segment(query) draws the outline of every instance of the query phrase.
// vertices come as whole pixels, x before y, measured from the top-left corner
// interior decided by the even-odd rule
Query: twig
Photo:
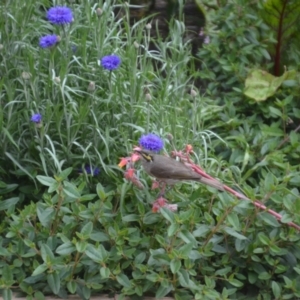
[[[282,216],[282,215],[273,210],[268,208],[261,202],[257,200],[252,201],[249,198],[242,194],[234,190],[228,186],[224,185],[224,190],[230,193],[236,197],[242,200],[246,200],[249,201],[255,206],[262,210],[264,210],[275,217],[277,220],[281,222]],[[184,159],[182,160],[187,160],[189,164],[191,164],[192,169],[199,174],[204,177],[210,179],[212,179],[217,180],[211,176],[206,173],[202,168],[193,163],[190,159],[188,154],[183,154],[182,152],[178,152],[174,151],[173,154],[174,155]],[[288,222],[287,225],[296,229],[300,232],[300,226],[292,222]],[[299,126],[295,131],[299,130],[300,128],[300,124]]]
[[[290,136],[288,136],[282,140],[280,144],[276,147],[276,151],[277,150],[290,139]],[[300,125],[294,130],[295,134],[298,130],[299,132],[300,126]]]

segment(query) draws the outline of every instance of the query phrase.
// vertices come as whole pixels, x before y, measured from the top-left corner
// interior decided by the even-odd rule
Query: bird
[[[173,185],[181,181],[196,181],[208,185],[221,191],[224,191],[224,187],[222,183],[215,179],[206,178],[197,173],[183,163],[169,157],[154,153],[148,150],[134,150],[139,154],[141,158],[141,163],[146,173],[154,177],[159,181],[169,185]]]

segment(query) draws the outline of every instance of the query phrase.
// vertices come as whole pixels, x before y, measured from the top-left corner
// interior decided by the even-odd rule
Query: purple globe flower
[[[72,22],[73,18],[72,10],[69,8],[65,6],[56,6],[51,8],[50,8],[47,13],[47,17],[48,21],[54,24],[61,25],[67,24]]]
[[[142,135],[142,136],[139,140],[139,144],[144,148],[151,151],[158,152],[163,148],[164,144],[162,139],[156,135],[151,133],[147,135]]]
[[[104,56],[101,60],[101,65],[102,65],[104,69],[112,71],[113,70],[117,69],[121,63],[121,59],[116,55],[107,55],[109,56]]]
[[[42,36],[39,41],[39,43],[40,47],[45,48],[49,48],[54,46],[59,41],[57,36],[55,35],[45,35],[47,36]]]
[[[101,170],[97,167],[95,167],[88,165],[87,164],[84,168],[85,172],[90,175],[90,174],[94,174],[92,175],[95,176],[99,175],[100,171]],[[80,168],[79,173],[83,173],[83,169],[81,169]]]
[[[38,114],[34,114],[31,118],[31,121],[35,123],[40,123],[42,118],[41,114],[37,113]]]

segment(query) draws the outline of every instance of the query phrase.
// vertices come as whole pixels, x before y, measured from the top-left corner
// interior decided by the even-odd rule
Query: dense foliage
[[[11,299],[13,292],[42,300],[48,293],[64,297],[71,293],[88,300],[93,293],[119,294],[119,300],[128,295],[132,299],[150,295],[159,298],[169,294],[177,299],[296,299],[300,297],[300,232],[289,226],[290,222],[300,224],[299,123],[299,76],[284,83],[273,96],[262,102],[256,102],[243,95],[244,81],[251,69],[257,68],[272,72],[272,59],[268,50],[277,39],[260,17],[264,9],[263,2],[246,0],[212,1],[206,11],[207,25],[205,33],[210,39],[194,58],[191,53],[191,42],[186,40],[184,23],[180,20],[171,20],[169,38],[151,38],[150,32],[155,26],[150,16],[133,24],[129,22],[130,7],[120,1],[84,1],[63,3],[57,8],[45,0],[7,1],[1,5],[0,32],[0,134],[1,138],[0,157],[0,288],[4,299]],[[281,223],[272,215],[255,207],[251,201],[241,200],[231,194],[196,184],[180,184],[166,194],[169,202],[179,204],[176,213],[162,207],[158,213],[151,212],[151,205],[157,196],[157,191],[152,191],[150,178],[141,170],[137,174],[144,188],[140,188],[125,180],[123,171],[118,165],[120,158],[128,156],[143,134],[154,133],[163,139],[165,152],[184,149],[187,144],[193,145],[194,153],[192,157],[206,172],[246,195],[251,200],[259,200],[282,215]],[[296,50],[289,59],[290,66],[299,66],[299,54]]]

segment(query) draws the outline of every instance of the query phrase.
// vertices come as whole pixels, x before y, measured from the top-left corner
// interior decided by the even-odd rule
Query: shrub
[[[149,17],[130,25],[128,6],[107,0],[100,9],[87,1],[71,5],[72,19],[69,12],[67,22],[49,23],[44,2],[28,1],[24,3],[7,0],[1,9],[5,15],[0,22],[3,41],[1,72],[0,125],[1,131],[0,166],[0,208],[2,220],[0,228],[0,286],[4,299],[11,299],[12,291],[40,299],[49,293],[64,297],[71,293],[86,299],[96,293],[120,294],[119,298],[154,295],[158,298],[171,294],[177,299],[291,299],[299,296],[299,234],[290,224],[299,222],[299,173],[296,166],[298,145],[297,133],[290,133],[290,143],[277,144],[284,135],[281,126],[291,111],[298,115],[291,98],[278,94],[281,98],[271,106],[243,101],[242,84],[246,75],[245,66],[262,64],[267,57],[265,45],[258,37],[266,35],[266,27],[243,0],[239,7],[245,7],[261,30],[245,29],[250,23],[244,17],[234,20],[231,14],[232,3],[215,13],[223,14],[226,30],[219,33],[234,38],[234,27],[239,27],[237,39],[229,49],[213,40],[199,55],[217,54],[205,62],[213,71],[196,72],[189,42],[183,42],[184,24],[177,20],[170,21],[170,36],[165,40],[155,39],[156,50],[150,50]],[[281,223],[266,211],[258,211],[251,201],[241,200],[229,193],[215,191],[198,184],[178,185],[165,196],[178,206],[178,213],[162,207],[157,214],[151,211],[151,204],[156,197],[146,176],[138,170],[137,175],[144,188],[140,189],[123,178],[124,172],[117,166],[120,157],[127,156],[142,136],[153,132],[164,140],[164,151],[178,150],[191,143],[194,148],[193,159],[209,173],[246,194],[250,200],[261,199],[267,207],[278,210],[282,214]],[[51,47],[39,47],[40,38],[48,35],[60,37]],[[205,96],[201,96],[197,82],[200,75],[210,79]],[[259,45],[255,49],[242,37],[245,31]],[[255,107],[256,114],[249,117],[249,107]],[[115,7],[125,8],[116,15]],[[120,60],[103,59],[112,56]],[[224,58],[231,50],[234,54]]]

